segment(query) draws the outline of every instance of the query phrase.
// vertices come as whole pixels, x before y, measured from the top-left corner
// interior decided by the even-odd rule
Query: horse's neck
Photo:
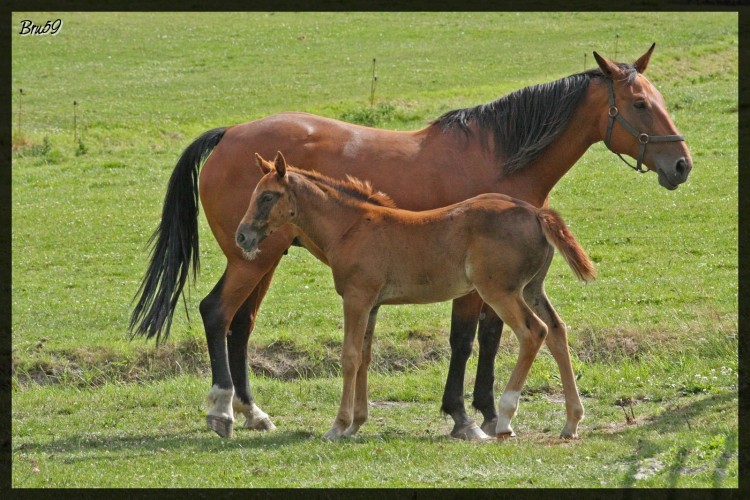
[[[602,139],[599,129],[600,125],[600,116],[606,116],[606,107],[602,109],[602,98],[597,85],[590,84],[586,94],[565,128],[556,139],[549,144],[534,160],[517,171],[500,180],[501,192],[523,199],[537,206],[544,206],[552,189],[593,144]],[[592,116],[597,118],[592,120]]]
[[[330,196],[312,182],[306,181],[296,186],[294,194],[296,199],[297,211],[293,223],[325,254],[355,222],[361,219],[366,208],[355,203],[346,203]]]

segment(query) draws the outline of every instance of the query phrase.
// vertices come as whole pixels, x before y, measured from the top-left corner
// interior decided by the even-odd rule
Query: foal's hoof
[[[491,439],[476,423],[472,422],[458,430],[455,426],[450,435],[453,438],[471,441],[483,441]]]
[[[505,440],[516,437],[516,436],[515,432],[512,431],[508,432],[497,433],[495,437],[499,440]]]
[[[231,438],[233,435],[233,421],[229,419],[217,416],[211,415],[206,415],[206,422],[209,428],[215,431],[220,437],[227,438]]]
[[[272,431],[276,430],[276,427],[270,419],[271,418],[266,417],[252,422],[247,418],[243,427],[248,429],[260,431]]]
[[[333,427],[335,428],[332,428],[323,435],[322,439],[325,441],[336,441],[341,439],[343,435],[342,431],[337,428]]]

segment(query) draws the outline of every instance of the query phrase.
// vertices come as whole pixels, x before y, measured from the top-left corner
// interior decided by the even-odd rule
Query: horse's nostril
[[[246,239],[245,235],[241,232],[239,232],[236,237],[237,243],[242,244]]]
[[[681,158],[681,159],[677,161],[675,169],[676,169],[676,173],[681,177],[682,177],[686,176],[689,170],[689,168],[687,162],[684,158]]]

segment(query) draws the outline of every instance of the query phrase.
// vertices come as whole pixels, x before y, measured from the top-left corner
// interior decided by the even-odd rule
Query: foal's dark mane
[[[293,167],[288,166],[289,171],[297,174],[309,180],[325,191],[332,194],[337,198],[345,202],[349,202],[354,201],[358,203],[364,203],[391,208],[396,208],[395,202],[386,194],[380,191],[375,191],[372,187],[369,181],[363,181],[348,174],[344,180],[331,178],[313,170],[303,170]]]
[[[529,163],[564,130],[593,78],[604,78],[603,73],[597,68],[585,72],[576,74],[551,82],[530,86],[510,93],[494,101],[473,107],[449,111],[433,121],[432,125],[440,127],[445,131],[456,128],[469,135],[471,134],[470,124],[474,123],[479,130],[493,133],[497,156],[504,156],[503,172],[507,175],[522,168]],[[621,63],[617,65],[626,73],[626,83],[632,83],[638,72],[633,65]],[[483,145],[486,144],[484,135],[482,137]]]

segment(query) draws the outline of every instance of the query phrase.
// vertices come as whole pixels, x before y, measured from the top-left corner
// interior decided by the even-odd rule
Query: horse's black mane
[[[533,160],[566,126],[578,105],[592,78],[605,78],[599,68],[576,74],[551,82],[530,86],[510,93],[492,102],[473,107],[449,111],[431,123],[445,130],[458,129],[469,135],[471,134],[470,124],[474,123],[479,130],[493,132],[496,154],[504,156],[504,174],[509,174],[522,168]],[[618,65],[626,74],[626,82],[630,83],[635,79],[637,72],[633,65],[627,64]],[[484,141],[485,136],[479,138]]]

